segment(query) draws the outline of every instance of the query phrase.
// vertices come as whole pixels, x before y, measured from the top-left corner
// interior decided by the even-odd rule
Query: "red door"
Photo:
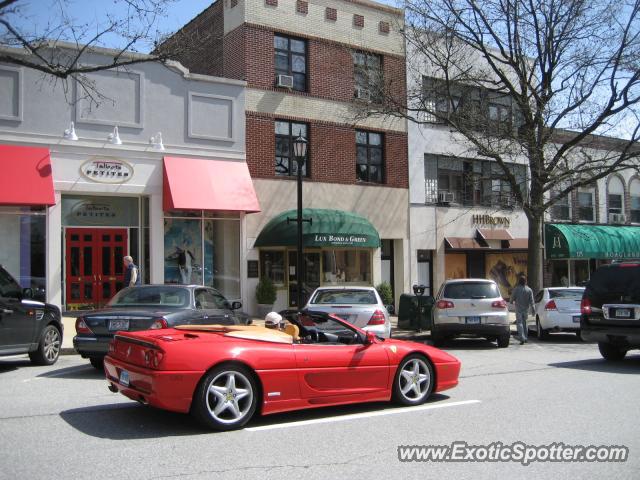
[[[128,238],[127,229],[81,228],[67,228],[65,245],[66,255],[66,303],[68,309],[87,308],[97,308],[105,304],[123,285],[124,275],[123,256],[127,254]]]

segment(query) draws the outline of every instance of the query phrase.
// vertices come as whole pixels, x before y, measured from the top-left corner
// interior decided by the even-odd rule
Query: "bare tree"
[[[630,168],[639,169],[640,99],[640,0],[404,0],[406,15],[405,35],[409,76],[418,75],[418,80],[410,78],[407,99],[397,96],[393,85],[385,85],[384,101],[366,106],[367,115],[395,115],[423,124],[442,123],[476,156],[493,159],[529,221],[528,265],[530,284],[541,287],[542,229],[545,211],[554,203],[578,188],[592,184],[614,172]],[[524,161],[529,171],[527,186],[515,176],[509,164]],[[609,140],[606,135],[622,136],[625,140]]]

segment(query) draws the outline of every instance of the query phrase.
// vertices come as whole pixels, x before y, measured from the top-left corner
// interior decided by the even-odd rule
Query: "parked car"
[[[344,320],[366,331],[370,331],[383,338],[389,338],[391,334],[391,327],[389,314],[377,291],[374,287],[319,287],[315,289],[304,309],[335,314]]]
[[[431,337],[434,345],[439,345],[445,340],[462,334],[483,337],[491,341],[497,341],[498,347],[505,348],[509,346],[510,336],[509,318],[507,304],[501,295],[497,285],[494,281],[485,279],[457,279],[445,281],[436,296],[434,306],[432,310],[432,324]]]
[[[102,369],[103,358],[108,352],[109,343],[117,331],[133,331],[165,328],[185,324],[216,324],[229,325],[246,324],[248,317],[237,312],[243,305],[239,302],[230,303],[215,289],[201,286],[165,285],[146,285],[126,288],[117,293],[108,303],[104,309],[83,313],[77,317],[75,326],[77,334],[73,340],[74,348],[84,358],[88,358],[95,368]]]
[[[10,355],[28,353],[32,363],[39,365],[50,365],[56,362],[60,353],[63,336],[63,327],[60,310],[56,306],[38,301],[33,300],[33,291],[29,288],[23,289],[7,270],[0,265],[0,355]]]
[[[581,304],[581,313],[580,332],[583,340],[598,342],[600,353],[606,360],[623,360],[628,350],[640,348],[640,263],[630,263],[616,263],[600,267],[592,274],[584,292]]]
[[[320,312],[290,312],[283,312],[287,324],[283,331],[256,326],[186,325],[164,330],[117,334],[104,363],[109,388],[143,404],[177,412],[190,413],[207,428],[218,430],[230,430],[243,427],[257,411],[264,415],[299,409],[355,403],[393,400],[402,405],[411,406],[423,404],[433,392],[440,392],[457,386],[461,362],[454,357],[429,345],[391,339],[382,339],[348,323],[336,316]]]
[[[528,318],[527,325],[530,330],[534,329],[539,340],[547,340],[550,332],[575,332],[580,339],[580,320],[581,310],[580,306],[582,297],[585,289],[582,287],[556,287],[552,288],[543,288],[535,297],[535,315]]]

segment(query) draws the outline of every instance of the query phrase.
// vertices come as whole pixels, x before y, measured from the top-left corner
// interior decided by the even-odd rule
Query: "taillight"
[[[93,333],[89,327],[87,325],[82,317],[78,317],[76,321],[75,326],[76,332],[79,334],[91,334]]]
[[[150,367],[157,368],[162,360],[164,355],[162,351],[155,349],[148,349],[150,350],[145,350],[144,357],[146,365]]]
[[[159,319],[155,319],[149,329],[163,329],[168,327],[168,325],[166,319],[162,318],[157,318]]]
[[[455,308],[454,307],[454,303],[448,300],[439,300],[436,305],[436,308],[441,309]]]
[[[384,325],[386,321],[386,319],[384,313],[380,310],[376,310],[373,314],[368,322],[368,325]]]
[[[592,307],[589,298],[583,297],[581,303],[581,313],[584,314],[588,315],[592,313]]]
[[[557,310],[557,308],[556,304],[554,300],[549,300],[545,305],[545,310],[548,311]]]
[[[505,300],[501,299],[502,300],[497,300],[492,302],[492,308],[498,308],[502,309],[507,308],[507,304]]]

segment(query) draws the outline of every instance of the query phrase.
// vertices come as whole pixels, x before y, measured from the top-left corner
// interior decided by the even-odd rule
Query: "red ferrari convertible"
[[[244,426],[255,413],[268,414],[292,410],[354,403],[393,400],[404,405],[416,405],[424,403],[432,392],[438,392],[457,386],[460,364],[456,358],[440,350],[423,344],[391,339],[381,339],[329,314],[310,312],[299,313],[286,312],[286,328],[277,330],[257,326],[185,325],[169,329],[118,333],[112,342],[104,366],[110,390],[147,405],[178,412],[191,412],[203,425],[216,430],[230,430]]]

